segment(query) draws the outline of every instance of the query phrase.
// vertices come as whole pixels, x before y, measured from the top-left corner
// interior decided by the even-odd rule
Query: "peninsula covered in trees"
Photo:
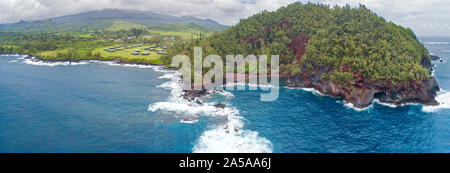
[[[417,38],[412,30],[387,21],[362,5],[356,8],[352,8],[348,5],[343,7],[308,3],[308,4],[295,3],[272,12],[265,11],[243,20],[238,24],[222,32],[216,32],[207,38],[193,40],[176,45],[170,50],[168,55],[162,57],[162,62],[168,65],[172,56],[179,54],[183,54],[193,58],[193,47],[198,46],[203,48],[203,55],[216,54],[221,56],[242,54],[247,55],[280,55],[280,73],[288,80],[290,87],[313,88],[324,94],[342,98],[360,108],[369,106],[374,99],[393,104],[418,103],[433,105],[438,104],[434,98],[439,87],[436,81],[431,75],[431,65],[429,52]]]

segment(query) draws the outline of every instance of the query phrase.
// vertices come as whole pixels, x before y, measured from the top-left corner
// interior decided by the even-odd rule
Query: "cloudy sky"
[[[131,9],[156,12],[178,16],[186,15],[213,19],[223,24],[232,25],[238,23],[240,18],[245,18],[249,16],[265,9],[271,11],[296,1],[305,2],[320,2],[332,5],[336,4],[341,5],[349,4],[353,6],[360,4],[364,4],[370,9],[374,11],[378,14],[398,24],[412,28],[420,36],[435,35],[450,36],[450,0],[0,0],[0,23],[7,23],[16,22],[20,20],[33,20],[83,12],[108,8],[125,9]]]

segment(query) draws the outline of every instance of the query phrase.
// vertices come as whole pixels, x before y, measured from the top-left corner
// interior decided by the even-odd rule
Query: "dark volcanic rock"
[[[434,61],[439,60],[441,58],[439,56],[431,55],[431,60]]]
[[[438,102],[435,100],[436,92],[439,91],[439,87],[434,77],[430,77],[429,79],[423,81],[423,83],[419,84],[419,88],[415,90],[407,90],[407,88],[396,89],[392,89],[385,92],[380,92],[375,94],[375,97],[379,99],[381,102],[394,104],[399,105],[405,103],[417,103],[429,105],[438,105]]]
[[[223,109],[227,106],[225,104],[219,103],[220,104],[215,104],[214,107]]]
[[[394,86],[388,81],[374,81],[363,77],[363,75],[358,72],[354,72],[354,79],[348,84],[344,85],[322,80],[320,76],[324,73],[328,73],[328,70],[322,67],[316,67],[311,71],[305,69],[297,75],[288,77],[289,87],[309,88],[313,88],[325,95],[342,98],[348,103],[352,103],[355,107],[360,108],[369,107],[372,103],[373,99],[378,99],[382,102],[389,103],[397,105],[409,103],[418,103],[428,105],[438,105],[438,103],[435,99],[437,91],[439,91],[439,87],[434,77],[430,77],[422,81],[411,81],[408,83],[398,84]],[[424,59],[421,63],[422,66],[429,70],[430,74],[432,69],[431,63],[429,59],[423,58]]]
[[[208,94],[207,90],[203,90],[205,89],[201,90],[183,90],[184,93],[182,95],[183,98],[189,101],[193,101],[199,104],[201,104],[201,101],[197,98],[204,96]]]

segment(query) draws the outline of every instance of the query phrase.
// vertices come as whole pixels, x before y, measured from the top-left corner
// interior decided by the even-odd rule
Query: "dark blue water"
[[[168,96],[170,91],[155,87],[165,81],[157,78],[162,74],[149,69],[110,66],[103,64],[92,64],[72,66],[40,66],[24,64],[21,60],[12,63],[16,57],[0,57],[0,152],[191,152],[195,141],[205,129],[205,124],[201,122],[194,124],[183,124],[173,117],[147,111],[148,104],[154,101],[164,101]]]
[[[450,58],[450,38],[425,37],[421,39],[432,54],[441,56],[444,62],[433,62],[435,71],[434,75],[443,91],[439,100],[444,104],[437,108],[430,108],[434,111],[424,111],[422,105],[410,105],[393,108],[375,103],[372,108],[365,111],[358,111],[344,106],[341,99],[319,96],[310,92],[281,88],[279,99],[275,102],[259,102],[251,101],[259,97],[260,92],[250,91],[232,91],[236,97],[232,102],[246,119],[246,128],[256,131],[273,143],[273,152],[446,152],[450,152],[450,111],[449,107],[450,97],[446,91],[450,91],[450,64],[447,63]]]
[[[175,98],[176,88],[170,87],[170,79],[160,77],[169,73],[155,71],[150,68],[125,67],[94,63],[82,65],[54,66],[42,66],[26,64],[21,60],[14,61],[19,57],[0,57],[0,152],[450,152],[450,108],[447,91],[450,91],[450,66],[447,62],[450,56],[450,38],[420,38],[431,52],[442,57],[444,62],[433,62],[436,70],[434,74],[443,90],[438,100],[444,104],[438,107],[424,107],[420,105],[408,105],[394,108],[374,103],[372,108],[362,111],[357,111],[344,105],[341,99],[320,96],[313,93],[301,90],[281,88],[279,99],[274,102],[259,102],[261,91],[229,91],[234,97],[213,96],[204,101],[229,103],[227,109],[221,112],[207,104],[200,106],[187,104]]]

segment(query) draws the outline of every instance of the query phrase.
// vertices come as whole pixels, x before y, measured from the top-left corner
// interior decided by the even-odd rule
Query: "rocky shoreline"
[[[433,61],[438,61],[436,60],[442,59],[440,57],[435,55],[431,55],[430,59]]]
[[[439,104],[435,99],[438,91],[440,91],[439,86],[434,77],[431,77],[417,83],[418,88],[412,90],[410,86],[388,87],[382,82],[378,82],[365,79],[359,74],[355,73],[356,78],[351,82],[353,86],[358,86],[353,90],[348,89],[348,87],[321,80],[320,75],[326,72],[326,69],[321,68],[317,68],[312,71],[308,71],[292,76],[282,76],[288,83],[290,88],[312,88],[324,95],[339,98],[343,98],[345,102],[353,104],[354,107],[359,108],[365,108],[370,106],[375,99],[378,99],[380,102],[395,105],[412,104],[435,105]],[[200,98],[210,94],[210,91],[204,89],[202,90],[183,90],[182,98],[188,101],[202,104]],[[66,62],[73,63],[77,63],[87,61],[110,61],[112,60],[89,59],[71,61],[43,59],[39,57],[26,54],[1,54],[4,55],[13,55],[26,56],[25,59],[29,59],[36,62],[40,61],[48,63]],[[112,61],[119,64],[142,65],[154,65],[156,64],[144,63],[135,63],[125,62],[118,60]],[[432,68],[431,61],[424,60],[421,65],[428,69],[431,75]],[[221,104],[216,104],[218,108],[225,107]],[[165,66],[161,66],[169,70],[175,70]]]
[[[163,65],[157,64],[148,63],[136,62],[126,62],[122,60],[118,59],[113,60],[93,59],[88,59],[68,60],[63,60],[45,59],[38,56],[34,56],[29,54],[17,53],[8,53],[6,54],[0,54],[1,55],[6,55],[6,56],[10,55],[21,56],[25,56],[24,59],[28,59],[34,62],[54,63],[59,63],[68,62],[69,64],[72,63],[78,63],[90,61],[91,61],[112,62],[123,65],[148,65],[164,67],[166,69],[175,69],[173,68],[167,67]]]
[[[350,103],[357,108],[365,108],[370,106],[375,99],[378,99],[381,103],[385,103],[394,105],[415,104],[419,104],[435,106],[440,104],[435,99],[437,93],[440,89],[438,84],[434,77],[430,76],[429,78],[421,81],[411,81],[411,85],[402,85],[398,84],[394,86],[388,81],[375,81],[365,78],[358,72],[354,72],[355,78],[350,83],[348,87],[341,84],[336,84],[329,81],[325,81],[321,79],[321,74],[329,72],[326,69],[321,67],[317,67],[312,71],[305,70],[304,72],[288,78],[289,87],[300,88],[313,88],[324,95],[344,99],[346,103]],[[423,58],[421,65],[427,69],[431,76],[432,69],[431,61],[427,58]],[[349,86],[354,87],[351,90]]]
[[[158,66],[162,67],[167,70],[175,70],[175,68],[165,67],[167,66],[153,64],[149,63],[134,63],[126,62],[119,60],[111,60],[91,59],[69,60],[60,60],[44,59],[38,56],[34,56],[29,54],[15,53],[11,54],[0,54],[0,55],[15,56],[25,56],[24,59],[26,59],[30,60],[34,62],[55,63],[67,62],[70,63],[77,63],[89,61],[97,61],[108,62],[112,62],[123,65],[147,65]],[[209,91],[204,89],[202,90],[183,90],[183,94],[180,96],[184,99],[188,101],[196,103],[201,105],[202,103],[199,98],[206,96],[211,92]],[[226,107],[222,104],[217,104],[216,107],[221,108]]]

